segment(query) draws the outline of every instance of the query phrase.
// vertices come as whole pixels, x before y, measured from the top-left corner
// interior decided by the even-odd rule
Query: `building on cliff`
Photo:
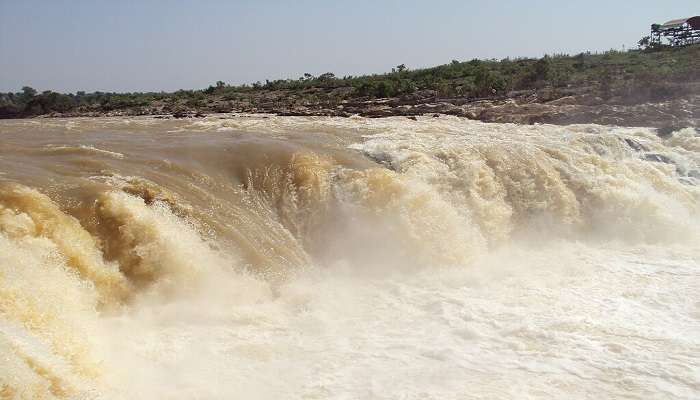
[[[673,20],[660,24],[651,24],[651,43],[656,45],[667,44],[671,46],[682,46],[700,43],[700,16],[695,16],[691,17]],[[662,43],[663,40],[667,43]]]

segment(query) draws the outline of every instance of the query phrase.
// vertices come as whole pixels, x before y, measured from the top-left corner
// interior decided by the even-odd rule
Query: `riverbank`
[[[38,116],[43,118],[64,117],[135,116],[151,115],[161,119],[178,118],[196,118],[215,113],[260,113],[287,116],[335,116],[346,117],[357,115],[373,118],[400,116],[411,118],[422,115],[450,115],[488,122],[528,124],[545,123],[558,125],[590,123],[621,126],[644,126],[670,130],[700,126],[700,95],[691,95],[655,102],[633,103],[609,103],[596,96],[588,94],[565,96],[544,102],[535,92],[530,95],[470,101],[466,99],[429,97],[412,100],[396,98],[369,100],[360,102],[344,101],[333,107],[323,104],[309,104],[292,106],[270,103],[258,105],[242,104],[227,107],[217,104],[207,107],[182,107],[175,109],[167,107],[135,107],[108,111],[90,110],[80,110],[64,113],[55,112]]]
[[[28,86],[16,93],[0,93],[0,118],[155,115],[164,118],[184,118],[216,113],[262,113],[286,116],[359,116],[372,117],[434,115],[453,115],[486,122],[506,122],[523,124],[546,123],[556,124],[589,123],[624,126],[646,126],[667,129],[699,126],[700,113],[700,70],[696,67],[700,54],[700,45],[680,48],[665,48],[654,51],[615,51],[546,56],[539,59],[519,58],[515,59],[456,61],[435,67],[411,70],[402,64],[384,74],[338,77],[329,72],[315,76],[308,73],[297,79],[284,79],[234,86],[219,81],[203,90],[180,90],[173,92],[108,93],[104,92],[65,94],[48,91],[40,93]]]

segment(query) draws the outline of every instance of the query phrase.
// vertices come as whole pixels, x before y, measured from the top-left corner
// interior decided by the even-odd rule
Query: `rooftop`
[[[687,23],[691,28],[696,29],[700,29],[700,16],[695,16],[691,17],[683,18],[668,21],[663,24],[659,26],[659,29],[663,30],[679,28],[680,27]]]

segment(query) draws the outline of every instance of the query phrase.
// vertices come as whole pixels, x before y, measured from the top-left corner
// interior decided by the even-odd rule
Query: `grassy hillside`
[[[170,93],[159,92],[125,93],[82,92],[63,94],[50,91],[39,93],[26,86],[18,93],[0,93],[0,117],[8,118],[32,116],[51,113],[108,113],[125,109],[131,114],[169,113],[184,110],[207,112],[246,110],[261,108],[268,110],[283,110],[299,105],[321,105],[328,107],[348,101],[360,101],[389,97],[410,99],[414,97],[455,98],[467,100],[516,96],[525,92],[539,91],[542,102],[575,92],[593,91],[604,100],[612,102],[623,101],[630,103],[661,100],[684,94],[686,81],[700,81],[700,45],[681,48],[665,48],[653,51],[634,50],[623,52],[612,50],[604,53],[548,56],[538,59],[519,59],[455,61],[436,67],[412,70],[403,65],[398,66],[388,73],[372,75],[336,77],[333,73],[326,73],[319,76],[305,75],[297,79],[257,82],[251,85],[230,86],[221,81],[203,90],[181,90]]]

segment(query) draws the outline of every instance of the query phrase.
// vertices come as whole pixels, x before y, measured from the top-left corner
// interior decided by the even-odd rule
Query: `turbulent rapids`
[[[0,399],[281,399],[639,398],[692,399],[700,395],[700,135],[690,128],[661,139],[650,129],[587,125],[569,126],[486,124],[455,118],[296,118],[239,115],[213,116],[201,120],[115,119],[20,120],[0,122]]]

